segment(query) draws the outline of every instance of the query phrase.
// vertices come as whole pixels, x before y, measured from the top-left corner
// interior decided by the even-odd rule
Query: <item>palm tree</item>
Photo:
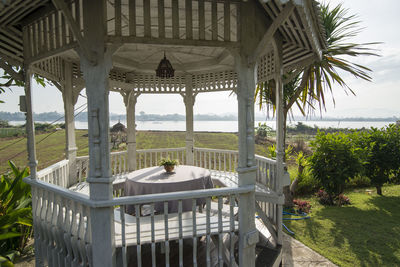
[[[369,47],[378,43],[364,43],[360,44],[348,42],[348,40],[354,37],[361,31],[360,22],[355,15],[348,15],[348,10],[340,4],[332,9],[329,4],[323,3],[320,5],[322,17],[322,21],[326,34],[326,41],[327,45],[322,54],[322,58],[311,63],[311,64],[301,68],[293,70],[283,76],[283,81],[284,85],[283,96],[284,128],[284,135],[286,135],[286,123],[288,114],[295,103],[304,116],[315,109],[315,104],[317,104],[320,111],[325,110],[326,100],[326,92],[331,93],[333,102],[335,102],[333,95],[333,88],[336,83],[340,85],[345,91],[355,94],[338,72],[347,73],[351,74],[355,77],[367,81],[371,81],[370,73],[373,71],[367,67],[352,62],[351,59],[360,56],[377,55],[374,49]],[[275,92],[274,81],[269,81],[257,85],[256,92],[256,97],[258,100],[260,109],[265,108],[274,110],[275,104]],[[297,177],[289,191],[288,189],[284,190],[286,197],[286,204],[292,203],[292,198],[297,182]]]
[[[329,4],[322,3],[320,6],[322,17],[322,22],[325,29],[327,46],[323,52],[321,60],[317,60],[306,66],[298,69],[293,70],[283,76],[284,86],[284,125],[286,125],[287,116],[295,102],[304,116],[308,112],[315,109],[314,105],[317,103],[320,111],[325,110],[326,99],[325,94],[330,92],[334,103],[333,92],[333,86],[337,83],[346,91],[355,94],[352,90],[337,72],[349,73],[356,77],[367,81],[371,81],[370,73],[373,71],[367,67],[351,62],[351,58],[368,55],[377,55],[370,46],[378,43],[366,43],[360,44],[346,42],[350,39],[356,36],[361,30],[360,23],[357,19],[356,15],[347,15],[349,11],[340,4],[332,9]],[[256,93],[260,108],[272,109],[275,105],[275,90],[273,81],[257,84]]]

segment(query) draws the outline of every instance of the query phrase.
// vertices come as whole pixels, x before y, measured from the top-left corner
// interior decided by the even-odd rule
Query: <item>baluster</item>
[[[151,168],[152,166],[156,166],[156,164],[153,164],[153,152],[148,153],[150,154],[150,164]]]
[[[223,236],[222,213],[223,204],[222,201],[222,196],[218,197],[218,262],[220,267],[223,267],[223,263],[224,263],[222,254],[223,252]]]
[[[151,20],[150,5],[150,1],[143,1],[143,7],[144,25],[144,36],[147,37],[151,37]]]
[[[199,39],[201,40],[205,40],[205,13],[204,0],[199,0],[198,3],[198,7],[199,29]]]
[[[196,226],[197,226],[196,222],[197,206],[196,199],[192,199],[192,226],[193,234],[192,232],[193,246],[193,266],[196,267],[197,265],[197,230]]]
[[[135,206],[136,224],[136,229],[137,247],[137,263],[138,267],[140,267],[142,266],[141,253],[140,233],[140,205],[136,204]]]
[[[71,201],[67,199],[64,199],[63,204],[65,208],[65,212],[64,231],[64,240],[66,245],[67,251],[67,255],[65,258],[65,266],[71,266],[73,258],[73,254],[71,244],[71,235],[70,231],[71,219]]]
[[[172,0],[172,38],[175,39],[179,39],[179,1],[177,0]]]
[[[49,51],[49,46],[48,42],[49,38],[48,23],[48,17],[44,17],[43,20],[43,37],[44,45],[44,49],[46,52]]]
[[[48,19],[49,39],[49,50],[54,50],[55,46],[54,25],[53,23],[54,19],[54,13],[50,13]],[[54,62],[51,63],[53,63],[52,66],[54,66]],[[54,72],[55,71],[51,72],[54,73]]]
[[[77,266],[79,262],[79,256],[78,239],[78,232],[77,207],[77,203],[74,201],[72,201],[72,207],[71,226],[70,231],[71,235],[70,240],[71,238],[71,242],[73,254],[73,259],[72,264],[75,266]]]
[[[145,152],[144,155],[144,168],[148,167],[147,166],[147,152]]]
[[[193,39],[193,33],[192,16],[192,0],[186,0],[185,4],[186,22],[186,39]]]
[[[120,206],[120,210],[121,226],[121,230],[122,246],[121,250],[123,267],[126,267],[127,265],[127,252],[126,243],[125,222],[125,206]]]
[[[165,38],[165,17],[164,4],[164,0],[158,0],[158,22],[159,38]]]
[[[221,171],[222,170],[221,159],[221,152],[219,152],[218,155],[218,170]]]
[[[235,229],[234,210],[235,200],[234,195],[230,195],[230,260],[231,266],[233,262],[235,262],[234,248],[235,244],[234,240],[235,238]]]
[[[168,219],[168,201],[164,202],[164,218],[165,236],[165,258],[166,266],[170,267],[169,266],[169,254],[170,250],[169,243],[169,236]]]
[[[208,158],[209,163],[208,161],[209,164],[208,167],[210,170],[212,167],[211,163],[213,162],[211,160],[212,156],[212,152],[208,151],[207,150]]]
[[[119,176],[122,172],[122,167],[123,161],[122,163],[123,158],[122,160],[123,155],[121,154],[119,154],[118,157],[119,166],[118,167],[119,171],[118,174]]]
[[[64,234],[63,229],[63,213],[64,211],[61,198],[57,193],[56,198],[56,200],[58,204],[58,210],[56,226],[56,232],[57,238],[56,236],[57,242],[57,250],[58,266],[63,267],[65,266],[65,255],[66,257],[65,250],[65,245],[63,235]]]
[[[182,200],[179,200],[178,203],[178,211],[179,229],[179,266],[182,267],[183,267],[183,233],[182,216]]]
[[[216,166],[216,152],[214,151],[213,155],[214,159],[214,163],[213,168],[215,170],[219,170]]]
[[[60,266],[57,255],[59,243],[58,241],[57,228],[56,229],[58,213],[57,207],[57,203],[56,199],[57,197],[55,193],[52,193],[52,208],[50,224],[51,230],[50,228],[52,238],[51,239],[51,259],[53,263],[52,265],[55,266]]]
[[[80,261],[79,261],[81,266],[87,266],[86,258],[86,254],[84,238],[85,234],[84,223],[85,225],[83,213],[83,208],[81,203],[77,203],[77,209],[79,221],[77,231],[77,245],[79,249]]]
[[[115,0],[115,5],[114,3],[115,9],[114,8],[115,16],[115,35],[117,36],[121,36],[122,31],[121,24],[121,0]],[[144,1],[147,2],[149,1]]]
[[[232,153],[229,153],[229,172],[232,172]]]
[[[93,266],[92,250],[91,241],[91,225],[90,212],[90,208],[86,206],[84,206],[84,213],[87,223],[86,222],[85,237],[84,236],[86,252],[87,255],[89,266]]]
[[[211,241],[210,230],[210,212],[211,198],[209,197],[207,197],[206,202],[206,259],[207,267],[211,267],[210,250]]]
[[[224,41],[231,41],[231,33],[230,24],[231,24],[230,20],[231,16],[230,11],[230,3],[229,1],[225,1],[224,4]]]
[[[217,10],[217,3],[216,1],[212,1],[211,8],[211,13],[212,31],[212,40],[217,41],[218,37],[218,31]]]
[[[46,254],[48,262],[50,262],[52,253],[51,252],[51,227],[50,223],[51,219],[51,197],[52,193],[50,191],[46,191],[45,193],[47,201],[46,206],[45,214],[44,217],[43,228],[45,232],[44,250],[46,250]]]
[[[152,262],[152,266],[155,267],[156,267],[156,251],[155,234],[154,216],[154,203],[151,203],[150,207],[151,209],[151,246]]]
[[[223,171],[226,172],[226,153],[223,153],[223,157],[224,167]]]
[[[61,14],[60,13],[61,23],[61,47],[67,44],[66,33],[67,35],[66,30],[66,24],[64,16]]]
[[[132,36],[136,36],[136,1],[134,0],[129,0],[129,35]]]

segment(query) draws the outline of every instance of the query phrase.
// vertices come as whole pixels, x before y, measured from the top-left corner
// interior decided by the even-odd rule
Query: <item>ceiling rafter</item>
[[[80,48],[85,55],[87,59],[93,63],[97,63],[96,62],[95,54],[90,50],[88,45],[81,32],[76,22],[73,17],[71,12],[68,8],[64,1],[65,0],[52,0],[53,3],[55,7],[61,11],[69,26],[78,43]]]

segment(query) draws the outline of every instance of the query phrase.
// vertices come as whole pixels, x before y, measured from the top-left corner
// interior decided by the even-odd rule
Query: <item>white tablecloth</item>
[[[207,169],[192,166],[182,165],[176,166],[174,172],[170,174],[166,173],[163,167],[152,167],[138,170],[128,174],[124,187],[125,196],[150,194],[171,192],[193,190],[213,188],[210,171],[206,170]],[[178,211],[178,201],[168,201],[168,212],[172,213]],[[192,211],[192,199],[182,201],[182,211]],[[155,210],[159,212],[163,211],[164,203],[156,203]],[[131,206],[127,206],[127,213],[133,213],[135,209]],[[197,205],[201,205],[205,203],[205,199],[197,199]]]

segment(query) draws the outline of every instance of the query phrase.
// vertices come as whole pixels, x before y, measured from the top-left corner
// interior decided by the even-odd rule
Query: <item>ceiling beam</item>
[[[60,10],[65,18],[79,45],[79,47],[85,55],[88,60],[94,64],[96,63],[96,58],[94,52],[91,51],[79,28],[66,4],[63,0],[52,0],[53,3],[56,8]]]
[[[292,13],[295,7],[295,6],[292,2],[288,2],[279,14],[273,21],[273,22],[258,44],[250,60],[250,62],[256,62],[256,61],[262,54],[265,49],[272,40],[275,33],[283,22],[288,19],[288,18]]]
[[[24,81],[24,75],[22,73],[18,72],[15,71],[12,67],[12,66],[7,63],[6,62],[6,61],[1,58],[0,61],[0,67],[8,74],[14,79],[20,81]]]

